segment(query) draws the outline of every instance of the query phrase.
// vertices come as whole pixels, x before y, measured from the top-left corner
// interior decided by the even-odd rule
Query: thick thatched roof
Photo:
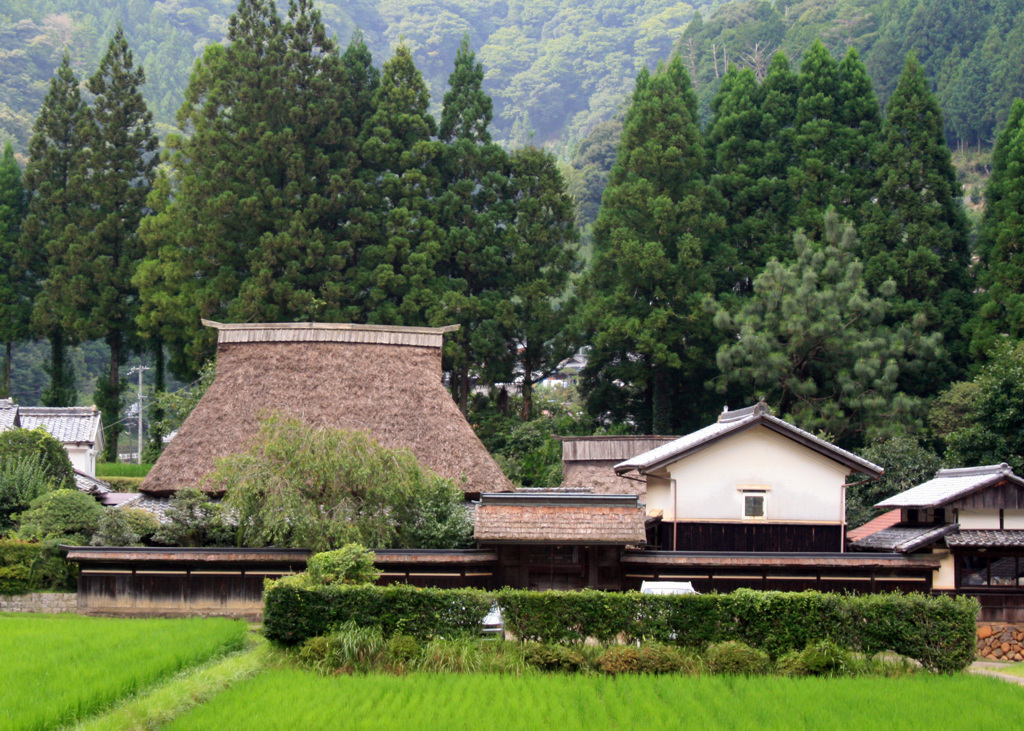
[[[643,515],[638,506],[636,496],[622,495],[599,495],[558,491],[545,492],[524,492],[484,495],[475,512],[475,539],[481,543],[608,544],[643,544],[646,539]]]
[[[143,493],[166,494],[184,486],[194,486],[213,469],[216,458],[243,451],[257,432],[259,418],[274,412],[301,419],[306,425],[369,431],[384,447],[410,449],[425,466],[454,481],[467,493],[502,492],[513,488],[471,428],[441,383],[441,347],[443,334],[453,328],[410,328],[375,326],[307,324],[208,325],[218,328],[217,372],[213,383],[170,443],[141,486]]]

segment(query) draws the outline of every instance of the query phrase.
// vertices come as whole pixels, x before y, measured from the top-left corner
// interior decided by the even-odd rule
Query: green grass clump
[[[253,729],[400,729],[414,731],[422,729],[519,731],[663,728],[734,729],[838,729],[861,728],[909,729],[948,728],[957,720],[970,729],[1006,729],[1007,720],[1018,717],[1022,694],[1001,680],[966,675],[940,676],[921,674],[906,678],[794,678],[729,676],[528,674],[523,676],[443,674],[320,676],[295,669],[270,671],[242,682],[168,725],[171,731]]]
[[[144,463],[140,465],[131,463],[116,462],[114,463],[98,463],[96,466],[96,476],[100,478],[109,477],[127,477],[142,478],[147,476],[153,465]]]
[[[136,620],[93,618],[74,615],[5,615],[0,615],[0,729],[49,729],[80,720],[115,701],[188,667],[201,663],[217,654],[241,648],[248,626],[243,622],[224,619],[142,619]]]
[[[710,645],[706,650],[705,659],[708,669],[713,673],[726,674],[761,675],[769,672],[771,665],[769,657],[765,652],[738,641],[729,641]]]

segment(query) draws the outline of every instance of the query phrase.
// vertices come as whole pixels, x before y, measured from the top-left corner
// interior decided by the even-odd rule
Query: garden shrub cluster
[[[844,595],[815,592],[794,593],[741,590],[728,594],[669,596],[592,591],[570,592],[533,592],[507,589],[491,593],[475,590],[418,589],[407,585],[307,588],[287,579],[270,584],[265,592],[264,623],[267,637],[285,644],[297,644],[349,621],[361,626],[380,626],[385,636],[401,633],[426,641],[434,638],[478,634],[480,622],[494,601],[502,608],[506,629],[519,640],[550,645],[582,646],[587,637],[605,645],[643,641],[706,650],[709,646],[738,640],[764,653],[773,661],[826,640],[842,649],[871,655],[887,650],[918,661],[927,669],[941,673],[963,670],[974,658],[977,605],[975,598],[893,594]]]
[[[77,566],[64,560],[57,541],[51,540],[39,542],[10,538],[0,540],[0,595],[11,595],[43,590],[61,590],[74,589],[77,581]]]

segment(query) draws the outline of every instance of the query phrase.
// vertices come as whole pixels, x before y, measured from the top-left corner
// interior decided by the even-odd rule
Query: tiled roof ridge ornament
[[[958,468],[948,468],[937,470],[935,477],[954,477],[993,474],[991,475],[1002,474],[1007,475],[1012,474],[1012,469],[1007,463],[1003,462],[995,465],[988,465]]]

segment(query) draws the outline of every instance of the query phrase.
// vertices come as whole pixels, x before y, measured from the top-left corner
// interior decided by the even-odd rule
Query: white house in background
[[[839,552],[844,550],[845,488],[848,476],[857,472],[874,478],[882,475],[882,468],[771,415],[764,402],[741,410],[722,413],[716,423],[615,465],[615,472],[621,476],[634,472],[646,478],[646,505],[649,518],[660,519],[653,542],[662,550],[678,551],[775,552]]]
[[[31,407],[19,406],[8,400],[0,400],[0,431],[18,427],[33,429],[41,426],[63,445],[75,470],[90,477],[95,477],[97,456],[103,451],[105,444],[100,411],[92,407]]]

